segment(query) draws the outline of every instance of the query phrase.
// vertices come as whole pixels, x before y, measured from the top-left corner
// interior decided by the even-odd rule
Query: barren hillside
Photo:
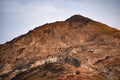
[[[54,23],[51,23],[40,26],[30,31],[26,34],[18,37],[7,43],[0,45],[0,80],[120,80],[120,31],[116,29],[110,27],[106,25],[101,23],[82,16],[80,15],[75,15],[64,21],[58,21]]]

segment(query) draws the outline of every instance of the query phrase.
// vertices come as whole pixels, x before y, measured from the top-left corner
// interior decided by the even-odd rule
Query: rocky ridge
[[[30,31],[26,34],[18,37],[9,42],[6,43],[2,45],[0,45],[0,80],[83,80],[87,79],[92,80],[119,80],[120,78],[120,31],[116,29],[110,27],[106,25],[87,18],[80,15],[75,15],[64,21],[60,21],[53,23],[46,24],[38,27],[33,30]]]

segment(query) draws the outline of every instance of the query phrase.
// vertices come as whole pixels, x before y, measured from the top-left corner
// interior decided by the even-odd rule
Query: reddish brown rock
[[[18,37],[7,43],[0,45],[0,80],[83,80],[87,79],[92,80],[119,80],[120,78],[120,31],[116,29],[110,27],[106,25],[87,18],[80,15],[75,15],[70,18],[64,21],[61,21],[40,26],[30,31],[26,34]]]

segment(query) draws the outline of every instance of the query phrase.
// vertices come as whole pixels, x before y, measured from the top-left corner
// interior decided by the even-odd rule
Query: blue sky
[[[50,23],[52,22],[64,20],[70,17],[75,14],[79,14],[90,18],[97,21],[104,23],[112,27],[116,28],[120,30],[120,0],[0,0],[0,44],[2,44],[13,39],[14,38],[18,36],[26,33],[30,30],[33,29],[38,26],[42,25],[46,23]]]

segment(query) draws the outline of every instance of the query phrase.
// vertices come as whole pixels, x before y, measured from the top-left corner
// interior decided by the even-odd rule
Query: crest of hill
[[[8,43],[18,41],[19,39],[25,37],[29,35],[30,36],[31,35],[36,36],[34,35],[44,34],[44,32],[46,32],[50,33],[52,29],[54,31],[55,28],[57,28],[62,29],[66,24],[68,27],[67,23],[69,23],[70,28],[72,26],[76,26],[77,29],[84,26],[85,27],[86,25],[86,29],[95,29],[96,32],[99,32],[106,35],[112,36],[116,38],[119,38],[120,40],[120,31],[114,28],[110,27],[105,24],[95,21],[89,18],[85,17],[81,15],[77,15],[79,14],[75,15],[74,15],[64,21],[58,21],[54,23],[49,23],[48,25],[48,23],[41,26],[34,28],[36,29],[31,30],[26,34],[25,34],[13,39],[12,41],[6,43]],[[58,27],[54,27],[56,26],[60,26]],[[3,45],[2,43],[0,46]]]
[[[67,19],[66,21],[69,22],[84,22],[89,20],[93,21],[92,20],[86,17],[79,15],[73,15],[73,16]]]
[[[110,80],[120,80],[119,75],[117,75],[119,70],[120,42],[120,31],[116,29],[110,27],[106,25],[101,23],[82,16],[80,15],[74,15],[66,20],[53,23],[46,24],[38,27],[33,30],[29,31],[27,34],[20,36],[5,44],[1,45],[0,46],[0,80],[18,80],[22,78],[26,80],[30,80],[31,76],[32,76],[32,80],[51,80],[49,79],[54,76],[54,77],[59,78],[55,76],[58,70],[60,75],[66,76],[64,80],[75,80],[76,77],[78,77],[77,79],[81,79],[83,80],[88,78],[89,80],[106,80],[104,79],[94,79],[92,75],[96,75],[99,77],[104,76],[101,78],[105,78],[104,73],[107,76],[111,76],[113,79]],[[90,74],[87,74],[87,78],[83,78],[85,72]],[[71,76],[76,76],[75,77],[74,79],[70,79]],[[18,74],[22,75],[20,77],[15,75],[20,75]],[[101,75],[97,74],[95,73],[100,73]],[[38,79],[34,79],[35,76]],[[92,74],[91,74],[88,72],[92,72]],[[50,77],[48,75],[51,74],[51,76]],[[48,68],[47,70],[46,72],[46,68]],[[109,73],[111,74],[109,75],[107,74]],[[48,79],[45,77],[49,77]],[[111,75],[112,72],[113,75]],[[60,71],[62,70],[63,72]],[[68,73],[67,75],[65,74]],[[70,77],[69,74],[71,75]],[[105,79],[108,80],[110,79]]]
[[[120,38],[120,31],[114,28],[110,27],[107,25],[93,20],[87,17],[85,17],[81,15],[77,14],[78,15],[74,15],[69,18],[66,20],[64,21],[71,23],[82,23],[81,27],[82,25],[82,27],[87,25],[88,24],[93,27],[87,27],[88,30],[88,28],[91,29],[97,29],[95,30],[99,31],[104,34],[110,35],[117,38]]]

